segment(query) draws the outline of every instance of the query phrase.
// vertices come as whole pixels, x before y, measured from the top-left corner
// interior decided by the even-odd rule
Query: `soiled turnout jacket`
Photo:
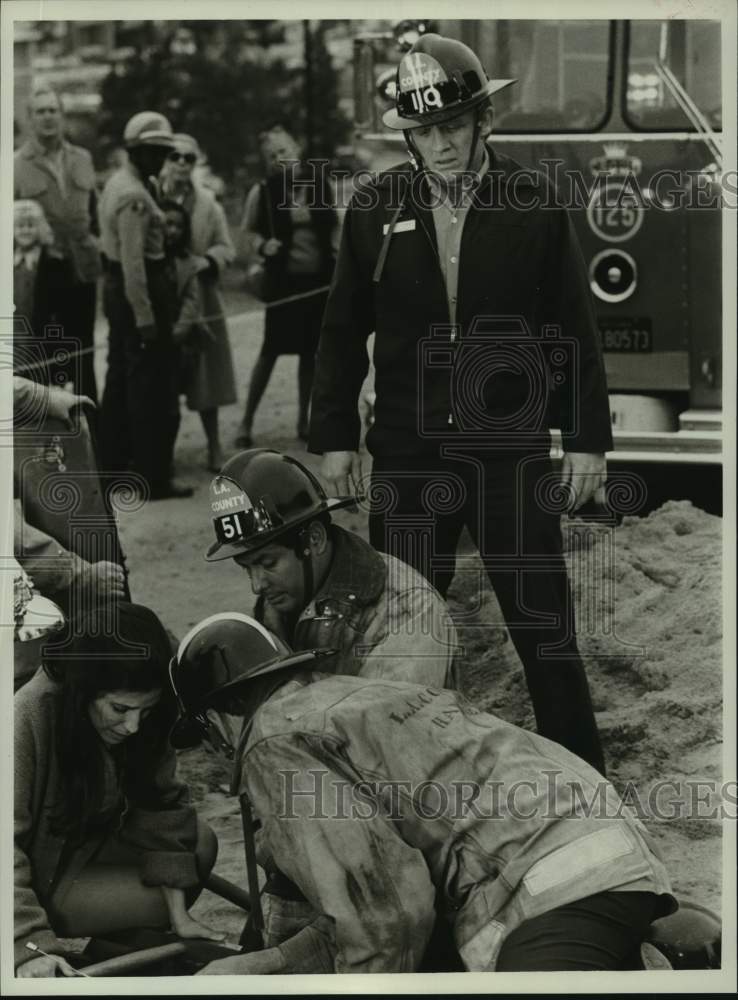
[[[571,221],[545,178],[489,148],[490,169],[474,193],[462,234],[456,314],[457,330],[450,329],[448,298],[438,255],[431,192],[423,174],[402,163],[357,190],[346,213],[336,268],[322,327],[313,393],[309,449],[316,453],[357,449],[361,431],[357,402],[368,367],[366,340],[375,331],[373,356],[376,395],[375,422],[367,434],[367,448],[376,456],[398,456],[437,452],[440,443],[452,445],[468,435],[489,447],[516,451],[549,450],[549,426],[560,426],[566,451],[598,453],[612,449],[609,408],[603,362],[586,269]]]
[[[493,971],[504,938],[524,920],[601,891],[649,891],[661,895],[664,912],[676,909],[667,874],[647,831],[600,774],[559,745],[481,712],[454,691],[397,682],[341,676],[315,675],[292,679],[256,712],[233,785],[249,795],[274,861],[298,886],[321,917],[300,932],[299,938],[280,946],[290,972],[290,959],[312,949],[317,957],[332,956],[334,972],[397,972],[417,969],[434,921],[434,901],[452,924],[455,941],[468,971]]]
[[[444,601],[422,575],[398,559],[377,551],[358,535],[334,525],[330,529],[335,551],[329,573],[316,595],[301,613],[292,634],[285,616],[261,597],[257,602],[255,616],[294,649],[330,648],[338,650],[328,669],[336,673],[448,686],[452,683],[451,666],[457,643],[456,632]]]

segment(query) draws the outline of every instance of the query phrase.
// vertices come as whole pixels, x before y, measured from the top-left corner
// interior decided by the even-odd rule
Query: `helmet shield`
[[[277,529],[284,525],[284,520],[268,497],[261,497],[254,502],[236,482],[224,476],[218,476],[213,481],[210,488],[210,502],[214,528],[217,541],[221,546],[238,545],[238,553],[261,535],[269,534],[273,536]]]

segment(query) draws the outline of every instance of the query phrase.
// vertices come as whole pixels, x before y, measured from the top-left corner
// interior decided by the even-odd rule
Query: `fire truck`
[[[615,448],[609,463],[649,472],[649,484],[660,481],[668,496],[674,496],[674,481],[682,484],[681,491],[710,509],[719,509],[722,451],[721,372],[722,349],[721,116],[720,22],[707,20],[633,21],[571,20],[449,20],[432,22],[401,22],[391,30],[362,33],[354,39],[355,153],[361,164],[374,171],[406,158],[402,134],[383,128],[381,115],[393,101],[397,62],[419,34],[430,29],[465,42],[477,52],[490,77],[517,79],[517,83],[494,97],[495,125],[490,144],[526,168],[545,169],[568,200],[589,273],[606,366]]]

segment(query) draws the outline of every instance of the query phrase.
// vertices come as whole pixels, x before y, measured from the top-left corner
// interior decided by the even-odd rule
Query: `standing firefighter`
[[[395,107],[384,115],[388,127],[403,131],[412,158],[357,191],[348,210],[318,351],[309,448],[324,455],[323,474],[339,493],[360,474],[358,397],[368,366],[366,339],[375,330],[376,411],[366,444],[373,456],[372,493],[379,502],[368,522],[372,544],[416,566],[445,596],[454,574],[456,545],[465,526],[477,544],[526,674],[539,732],[605,771],[587,680],[579,655],[560,531],[560,484],[550,465],[550,423],[560,424],[564,444],[563,485],[571,491],[575,510],[604,484],[606,450],[612,447],[606,384],[585,268],[571,223],[544,180],[486,145],[494,117],[489,98],[514,80],[489,80],[476,55],[462,43],[431,34],[422,36],[399,64]]]
[[[304,972],[411,972],[419,969],[437,912],[452,932],[464,968],[470,971],[616,970],[636,967],[638,949],[653,919],[677,909],[666,872],[643,825],[599,773],[559,745],[483,713],[453,691],[401,682],[322,674],[314,652],[292,653],[255,621],[237,613],[216,616],[197,625],[182,642],[169,671],[184,717],[172,733],[175,745],[191,745],[203,738],[235,760],[232,788],[261,823],[262,845],[303,893],[318,915],[278,947],[211,963],[204,974]]]
[[[174,300],[165,263],[163,214],[157,205],[156,177],[173,145],[171,125],[163,115],[146,111],[134,115],[125,126],[124,138],[129,160],[110,177],[102,194],[99,209],[102,248],[105,256],[104,306],[110,327],[108,369],[101,413],[101,462],[108,470],[123,471],[131,467],[147,481],[152,499],[191,496],[192,489],[172,481],[172,456],[179,423],[178,374],[172,337]]]

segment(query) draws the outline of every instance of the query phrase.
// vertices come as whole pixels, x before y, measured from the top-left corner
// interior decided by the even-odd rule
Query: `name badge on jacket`
[[[416,229],[416,221],[412,219],[396,223],[393,229],[393,234],[397,233],[413,231]],[[385,235],[389,232],[390,224],[386,223],[383,227],[383,235]]]

